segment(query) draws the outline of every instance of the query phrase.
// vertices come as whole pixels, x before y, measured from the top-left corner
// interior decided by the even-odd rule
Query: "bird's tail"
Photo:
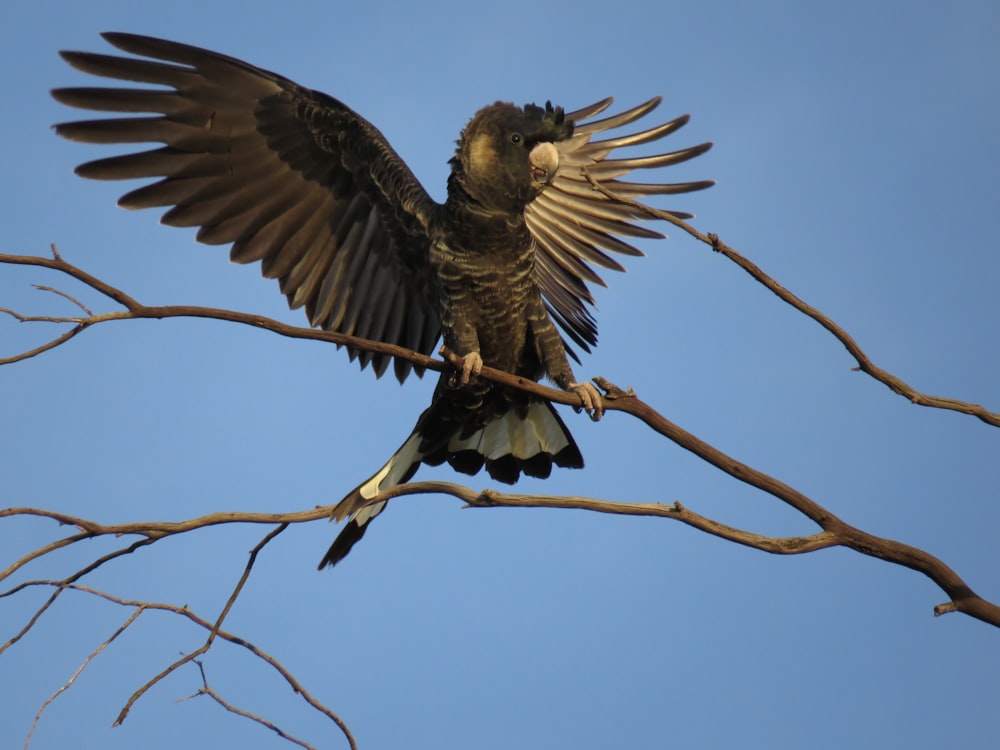
[[[422,415],[414,431],[381,469],[353,490],[333,508],[332,517],[338,521],[350,518],[319,564],[319,569],[338,563],[363,536],[372,520],[385,508],[386,500],[367,504],[382,491],[409,481],[421,464],[438,465],[446,461],[456,470],[474,476],[484,465],[493,480],[514,484],[521,474],[541,478],[548,477],[553,465],[568,468],[583,468],[583,458],[570,432],[549,402],[532,400],[522,408],[512,408],[489,419],[483,425],[455,420],[453,411],[437,401]]]

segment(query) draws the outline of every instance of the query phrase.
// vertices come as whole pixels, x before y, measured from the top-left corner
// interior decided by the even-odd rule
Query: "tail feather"
[[[549,402],[531,400],[524,409],[511,408],[476,427],[464,424],[445,412],[443,417],[432,405],[422,416],[415,430],[379,471],[357,487],[336,505],[331,516],[338,521],[350,518],[320,563],[319,569],[338,563],[363,536],[372,520],[385,508],[386,501],[365,504],[384,490],[409,481],[422,463],[436,466],[446,461],[457,471],[474,476],[484,465],[494,480],[513,485],[522,474],[547,479],[554,465],[567,468],[583,468],[583,459],[570,432]],[[442,440],[430,440],[426,435],[441,435],[444,424],[451,424]],[[436,422],[449,417],[449,422]]]
[[[365,503],[384,489],[406,482],[415,472],[424,455],[420,448],[420,435],[413,433],[378,472],[354,489],[337,504],[332,513],[332,518],[339,521],[349,516],[360,516],[368,511],[361,523],[365,523],[379,513],[384,503],[363,507]],[[379,505],[379,509],[373,512],[369,510]]]
[[[407,482],[416,471],[423,457],[419,449],[420,437],[414,432],[380,470],[345,496],[333,509],[332,518],[339,521],[351,516],[349,521],[341,531],[319,564],[318,569],[335,565],[348,554],[354,545],[364,536],[369,524],[386,506],[385,501],[369,504],[365,504],[383,490]]]
[[[557,463],[561,466],[576,468],[582,467],[583,461],[568,429],[550,404],[544,401],[530,401],[526,413],[520,414],[513,408],[490,421],[479,430],[464,438],[459,434],[453,435],[447,445],[447,453],[455,453],[471,449],[488,460],[496,460],[510,455],[520,461],[528,460],[539,454],[548,454],[554,457],[561,455],[567,463]]]
[[[363,537],[368,527],[368,523],[360,524],[352,518],[340,532],[318,565],[318,571],[328,566],[333,567],[348,554],[356,543]]]

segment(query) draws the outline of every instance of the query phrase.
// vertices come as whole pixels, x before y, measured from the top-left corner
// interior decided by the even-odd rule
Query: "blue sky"
[[[735,3],[469,3],[335,4],[56,2],[8,0],[0,10],[0,60],[6,73],[0,176],[4,213],[0,252],[41,255],[56,241],[66,258],[150,304],[204,304],[300,322],[271,283],[183,231],[159,226],[155,212],[129,213],[113,205],[125,188],[77,179],[73,166],[112,151],[60,141],[48,126],[75,116],[48,97],[50,87],[93,83],[58,59],[57,49],[106,50],[100,30],[155,34],[232,54],[340,98],[379,126],[435,198],[442,198],[453,141],[474,110],[495,100],[554,101],[572,109],[612,94],[623,107],[663,94],[662,117],[694,115],[668,148],[715,140],[714,151],[669,173],[669,179],[717,179],[714,189],[661,204],[698,213],[697,227],[714,232],[849,330],[873,359],[920,390],[999,407],[1000,165],[1000,8],[994,3]],[[995,747],[1000,735],[1000,633],[964,616],[931,617],[943,594],[921,575],[840,549],[784,559],[723,542],[670,522],[560,511],[460,510],[456,500],[425,496],[397,501],[352,555],[331,574],[313,569],[337,529],[322,522],[289,529],[267,548],[226,626],[282,659],[310,691],[348,721],[363,748]],[[433,382],[376,381],[331,348],[220,323],[176,320],[98,326],[58,350],[0,371],[0,504],[46,507],[106,522],[183,519],[218,510],[292,511],[334,502],[378,467],[402,441],[428,400]],[[705,247],[674,231],[598,294],[601,344],[577,371],[630,386],[669,418],[739,459],[788,482],[861,529],[919,546],[943,559],[985,597],[1000,601],[1000,432],[966,416],[916,407],[860,373],[838,342]],[[183,669],[149,692],[120,729],[108,727],[131,692],[204,636],[167,616],[144,615],[46,711],[31,747],[289,746],[204,700],[174,703],[200,687],[196,669]],[[566,411],[588,465],[518,489],[634,501],[680,502],[724,523],[774,535],[812,533],[811,525],[772,499],[732,481],[619,413],[596,425]],[[0,746],[19,747],[39,705],[125,620],[129,611],[69,594],[1,659]],[[208,618],[219,612],[262,528],[208,530],[162,542],[101,571],[89,582],[121,596],[184,603]],[[272,673],[238,649],[220,644],[204,659],[210,682],[227,698],[325,749],[347,745]],[[66,304],[29,286],[53,283],[105,311],[104,300],[42,270],[1,267],[0,305],[40,314],[66,312]],[[0,522],[4,558],[66,534],[47,521]],[[38,562],[30,577],[63,576],[123,542],[104,539]],[[0,356],[36,346],[51,332],[0,319]],[[43,597],[35,592],[0,601],[3,640],[21,626]],[[455,479],[443,469],[418,476]]]

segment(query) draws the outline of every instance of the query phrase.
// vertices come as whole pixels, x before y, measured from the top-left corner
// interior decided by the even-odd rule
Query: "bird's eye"
[[[515,145],[519,145],[523,142],[523,137],[519,132],[510,133],[509,138],[510,143]]]

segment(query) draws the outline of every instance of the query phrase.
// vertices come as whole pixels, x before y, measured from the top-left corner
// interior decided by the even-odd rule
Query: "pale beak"
[[[551,142],[542,142],[535,146],[529,154],[529,163],[533,179],[538,183],[547,184],[551,181],[559,167],[559,152]]]

